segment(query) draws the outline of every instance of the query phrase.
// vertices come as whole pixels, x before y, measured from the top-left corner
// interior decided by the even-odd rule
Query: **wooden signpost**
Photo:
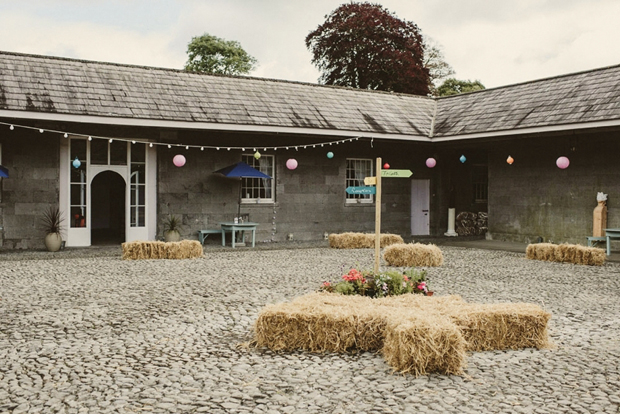
[[[374,270],[375,274],[379,272],[380,258],[381,221],[381,178],[409,178],[413,173],[409,170],[386,170],[382,169],[382,162],[381,158],[376,158],[376,169],[377,173],[375,177],[366,177],[363,183],[367,186],[373,185],[376,187],[349,187],[345,190],[350,194],[376,194],[375,202],[376,206],[375,219],[375,261]],[[352,191],[368,191],[367,188],[372,188],[375,192],[349,192]]]

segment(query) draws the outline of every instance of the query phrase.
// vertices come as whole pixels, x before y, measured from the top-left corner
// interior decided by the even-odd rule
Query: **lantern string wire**
[[[210,149],[220,150],[223,146],[213,146],[201,144],[199,145],[193,145],[181,143],[161,142],[146,140],[138,140],[135,138],[113,138],[88,134],[70,132],[15,124],[15,123],[0,122],[0,125],[8,126],[12,130],[19,128],[38,131],[42,133],[46,132],[64,135],[65,138],[82,138],[90,140],[94,139],[107,140],[111,142],[115,141],[136,143],[139,142],[147,144],[151,146],[167,146],[168,148],[177,147],[179,148],[184,147],[185,149],[196,148],[201,150]],[[300,145],[305,149],[309,146],[324,145],[330,145],[357,141],[364,136],[356,136],[356,137],[338,140],[306,144],[299,144],[296,146],[287,145],[277,146],[270,146],[256,145],[265,151],[270,150],[284,149],[288,150],[294,147],[297,152]],[[226,150],[237,150],[246,151],[247,148],[243,146],[226,146]]]

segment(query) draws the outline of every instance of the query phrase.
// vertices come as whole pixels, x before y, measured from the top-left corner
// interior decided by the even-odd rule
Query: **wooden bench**
[[[223,230],[219,229],[207,229],[205,230],[198,230],[198,238],[201,244],[205,244],[204,243],[209,234],[221,234],[223,239],[224,235]]]

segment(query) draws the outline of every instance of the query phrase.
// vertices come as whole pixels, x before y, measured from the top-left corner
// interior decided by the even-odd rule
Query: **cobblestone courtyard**
[[[379,353],[341,354],[278,353],[238,346],[247,340],[257,313],[265,304],[288,300],[316,289],[323,280],[339,278],[343,267],[373,268],[372,250],[335,250],[326,248],[206,250],[205,258],[195,260],[121,261],[119,248],[104,254],[61,252],[54,255],[46,253],[0,253],[0,413],[295,413],[559,413],[618,413],[620,404],[620,264],[609,263],[600,268],[525,260],[524,254],[443,246],[445,266],[429,269],[429,285],[436,295],[461,294],[466,301],[493,302],[534,302],[553,313],[549,331],[557,349],[470,353],[465,376],[430,375],[417,378],[393,373]]]

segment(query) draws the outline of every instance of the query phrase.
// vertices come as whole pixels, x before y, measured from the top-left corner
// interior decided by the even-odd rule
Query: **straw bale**
[[[157,259],[181,259],[198,258],[203,257],[203,250],[200,242],[193,240],[184,240],[177,242],[145,241],[126,242],[122,244],[122,260]]]
[[[325,293],[321,294],[315,293],[298,298],[291,302],[269,305],[262,309],[254,326],[254,341],[256,346],[266,346],[275,351],[303,349],[313,352],[345,352],[353,349],[364,350],[377,350],[382,346],[386,321],[379,309],[372,304],[372,299],[359,296],[347,296]]]
[[[328,237],[329,243],[331,248],[348,249],[373,248],[375,247],[375,233],[359,233],[347,232],[349,233],[331,234]],[[404,242],[401,236],[393,234],[386,233],[380,235],[380,247],[383,248],[396,243],[404,243]]]
[[[405,321],[395,317],[390,318],[382,351],[385,359],[395,370],[417,376],[435,372],[450,374],[461,374],[466,364],[466,343],[459,328],[447,318],[441,317],[432,312],[418,312],[407,315]]]
[[[547,243],[540,243],[527,245],[526,254],[527,259],[548,261],[588,265],[595,265],[599,266],[604,264],[605,260],[605,250],[600,248],[581,246],[583,245],[563,244],[558,245]]]
[[[465,352],[498,349],[515,349],[527,347],[550,348],[547,325],[551,315],[535,304],[469,304],[457,295],[427,297],[422,295],[409,294],[376,299],[359,296],[349,296],[332,293],[313,293],[296,298],[291,302],[269,305],[262,309],[254,326],[253,346],[266,347],[276,351],[301,349],[316,352],[336,352],[381,350],[387,362],[396,370],[417,375],[435,372],[450,374],[461,374],[466,364]]]
[[[552,345],[549,339],[547,326],[552,314],[545,311],[537,305],[524,303],[478,304],[455,303],[443,310],[461,330],[466,341],[468,351],[479,351],[530,348],[546,349]]]
[[[443,263],[443,255],[440,249],[436,245],[430,244],[412,243],[406,244],[402,243],[393,245],[386,247],[384,254],[384,258],[388,264],[392,266],[402,267],[441,266]]]

